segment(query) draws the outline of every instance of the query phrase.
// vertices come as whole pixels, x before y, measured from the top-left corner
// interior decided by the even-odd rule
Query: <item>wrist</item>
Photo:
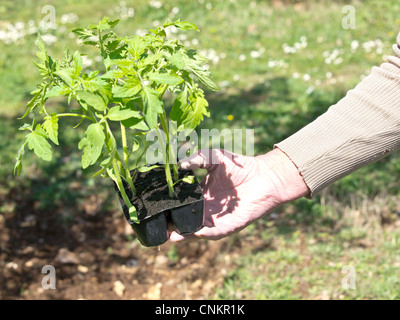
[[[285,153],[278,148],[276,148],[271,151],[263,155],[257,157],[265,167],[265,172],[268,172],[269,177],[275,187],[277,200],[280,204],[291,201],[310,194],[310,190],[301,175],[297,167]]]

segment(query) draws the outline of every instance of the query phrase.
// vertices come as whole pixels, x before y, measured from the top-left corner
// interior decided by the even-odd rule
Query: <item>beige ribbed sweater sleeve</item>
[[[356,170],[371,163],[375,162],[400,148],[400,33],[397,38],[397,45],[392,46],[396,56],[390,56],[387,61],[379,67],[374,67],[369,75],[365,78],[341,100],[336,104],[330,107],[326,112],[311,123],[283,141],[275,145],[287,155],[297,167],[307,185],[311,191],[311,198],[319,193],[323,188]]]

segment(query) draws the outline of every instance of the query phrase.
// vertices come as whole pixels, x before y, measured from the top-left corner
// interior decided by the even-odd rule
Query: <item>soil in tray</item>
[[[165,171],[163,167],[159,167],[143,173],[137,171],[133,177],[133,183],[136,189],[136,196],[132,198],[132,192],[127,184],[124,180],[124,185],[127,195],[131,200],[132,204],[136,207],[139,220],[142,221],[163,211],[195,202],[196,201],[202,199],[202,190],[200,186],[197,182],[191,184],[181,181],[174,186],[174,198],[169,198],[169,192],[165,177]],[[187,171],[179,170],[179,180],[189,175],[193,175],[193,171]]]

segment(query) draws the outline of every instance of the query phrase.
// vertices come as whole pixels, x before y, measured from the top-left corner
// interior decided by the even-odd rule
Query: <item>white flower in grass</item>
[[[173,7],[171,11],[171,14],[174,15],[178,14],[180,10],[178,7]]]
[[[57,37],[51,34],[43,34],[41,37],[44,42],[48,45],[50,45],[57,41]]]
[[[240,56],[239,54],[239,61],[245,61],[246,59],[246,55],[245,54],[241,54]]]
[[[294,72],[292,75],[292,78],[296,79],[300,78],[300,74],[298,72]]]
[[[68,14],[63,14],[61,17],[61,23],[64,24],[68,24],[76,22],[78,20],[78,16],[74,13],[66,13]]]
[[[351,52],[355,53],[354,52],[359,48],[359,41],[355,40],[354,39],[351,43]]]
[[[309,74],[304,74],[303,76],[303,80],[307,82],[307,80],[308,82],[311,78]]]
[[[260,57],[261,55],[262,54],[258,51],[257,51],[254,50],[250,52],[251,59],[252,58],[254,58],[255,59]]]
[[[151,1],[150,1],[149,5],[154,8],[158,9],[162,7],[163,5],[163,3],[161,1],[153,0]]]

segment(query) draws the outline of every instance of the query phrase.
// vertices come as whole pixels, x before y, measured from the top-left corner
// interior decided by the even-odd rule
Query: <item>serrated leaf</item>
[[[74,68],[74,72],[76,76],[79,76],[82,70],[83,62],[82,63],[82,58],[79,52],[77,51],[76,51],[73,57],[73,61],[72,66]]]
[[[147,40],[137,35],[133,37],[133,38],[125,40],[128,46],[128,51],[131,55],[134,60],[138,60],[141,56],[142,54],[146,52],[146,49],[148,45],[149,44]]]
[[[96,110],[99,111],[103,111],[105,110],[107,106],[105,102],[102,97],[99,94],[81,90],[80,89],[77,93],[78,98],[83,101],[88,105],[92,107]]]
[[[53,73],[57,76],[67,85],[70,86],[72,86],[73,82],[72,76],[74,70],[71,68],[65,68],[67,69],[62,69],[55,72]]]
[[[184,57],[183,53],[179,52],[177,52],[170,56],[168,60],[170,64],[171,64],[179,70],[181,70],[185,68]]]
[[[208,108],[208,103],[206,99],[205,99],[201,96],[196,96],[191,102],[185,109],[181,119],[182,123],[186,129],[195,129],[200,123],[204,118],[204,116],[205,116],[209,117],[210,115]]]
[[[32,130],[32,124],[24,123],[24,125],[19,128],[20,131],[24,131],[25,130],[29,131]]]
[[[49,98],[52,97],[68,95],[71,91],[71,89],[67,87],[54,86],[49,90],[46,93],[45,98]]]
[[[48,57],[46,48],[45,44],[40,35],[39,33],[37,39],[36,44],[39,50],[37,53],[38,58],[42,61],[44,65],[45,65],[48,60]]]
[[[143,118],[131,118],[120,122],[126,127],[133,130],[133,129],[147,131],[149,130],[149,128],[145,122]]]
[[[201,66],[208,62],[207,58],[195,50],[188,50],[183,56],[183,60],[185,64],[185,70],[192,72],[197,77],[199,81],[203,84],[209,89],[213,91],[218,91],[219,87],[212,81],[210,72]]]
[[[82,160],[82,165],[83,169],[84,169],[91,165],[95,163],[101,154],[105,141],[105,136],[103,126],[99,123],[94,123],[89,125],[85,133],[85,137],[80,141],[79,146],[78,144],[79,149],[83,149]]]
[[[103,75],[102,74],[101,78],[106,79],[115,79],[122,78],[125,74],[126,73],[122,70],[118,69],[114,69],[110,70]]]
[[[28,143],[26,142],[19,148],[18,153],[16,159],[15,165],[14,168],[14,175],[15,175],[19,176],[22,170],[22,158],[24,154],[25,145]]]
[[[186,56],[185,60],[186,69],[194,74],[195,74],[199,81],[203,84],[210,90],[214,91],[218,91],[219,87],[213,82],[211,78],[211,74],[205,69],[199,65],[197,64],[196,60],[190,58]]]
[[[175,74],[163,73],[150,73],[148,74],[148,78],[150,81],[154,81],[158,83],[165,84],[173,86],[175,86],[183,82],[183,78]]]
[[[127,98],[135,96],[141,89],[141,84],[139,79],[133,78],[129,78],[123,86],[117,86],[113,88],[113,96],[116,98]]]
[[[159,99],[159,95],[158,91],[148,87],[144,87],[141,93],[143,104],[143,112],[147,123],[151,130],[152,129],[157,125],[157,120],[158,114],[163,112],[163,104],[161,100]]]
[[[186,30],[194,30],[199,31],[199,30],[195,24],[185,21],[177,21],[179,22],[175,22],[174,25],[176,27],[179,29]]]
[[[51,116],[47,116],[45,122],[43,123],[43,127],[50,139],[52,141],[57,145],[59,144],[58,139],[58,118],[56,114],[52,114]]]
[[[40,91],[36,91],[33,98],[27,103],[26,108],[27,108],[23,116],[17,119],[22,119],[24,118],[39,105],[41,104],[41,94],[42,96],[43,89],[40,89]]]
[[[141,118],[140,112],[127,108],[122,108],[119,106],[115,106],[110,109],[107,114],[107,118],[113,121],[120,121],[125,120],[131,118]]]
[[[187,92],[186,87],[176,98],[171,109],[169,116],[171,120],[175,121],[179,124],[181,123],[181,119],[185,109],[186,108],[188,104],[187,97]]]
[[[26,136],[26,141],[28,145],[29,150],[33,150],[37,157],[42,158],[42,159],[46,161],[51,161],[52,157],[51,146],[48,142],[43,134],[44,130],[41,127],[39,123],[36,127],[35,131],[32,132]]]

